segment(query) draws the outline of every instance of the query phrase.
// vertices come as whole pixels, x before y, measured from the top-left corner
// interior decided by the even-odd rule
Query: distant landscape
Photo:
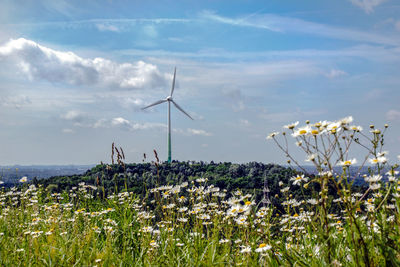
[[[91,164],[89,165],[20,165],[0,166],[0,181],[4,181],[4,186],[17,185],[20,178],[26,176],[29,182],[34,179],[52,178],[52,180],[56,180],[66,176],[88,176],[84,173],[91,174],[95,169],[96,164]],[[242,170],[239,177],[237,173],[231,173],[233,179],[251,175],[254,173],[254,168],[261,168],[257,171],[265,170],[266,166],[277,165],[258,162],[240,163],[223,162],[216,163],[212,162],[210,163],[204,162],[188,161],[180,163],[183,166],[188,166],[186,172],[187,176],[193,175],[199,177],[205,174],[209,176],[211,172],[207,172],[208,166],[228,166],[232,168],[236,168]],[[365,183],[361,176],[364,174],[368,173],[368,167],[362,167],[358,175],[359,166],[351,166],[351,172],[356,184]],[[128,168],[127,172],[129,176],[133,176],[137,177],[143,173],[141,172],[135,174],[136,167],[141,165],[140,163],[128,164]],[[304,165],[300,167],[307,171],[308,174],[317,174],[314,166],[308,165]],[[151,170],[149,163],[147,163],[142,165],[147,171]],[[196,170],[195,166],[206,166],[200,171]],[[179,161],[174,161],[172,166],[179,165]],[[290,166],[282,165],[283,168],[291,168]],[[297,171],[303,171],[297,167]],[[339,173],[341,168],[337,167]],[[219,167],[220,169],[225,167]]]
[[[87,176],[93,176],[99,170],[94,163],[90,165],[22,165],[0,166],[0,181],[4,182],[3,186],[11,186],[19,184],[19,178],[26,176],[29,182],[35,179],[52,178],[48,181],[57,181],[67,176],[76,177],[85,181]],[[206,177],[221,176],[223,168],[227,170],[226,176],[236,179],[247,177],[252,177],[256,176],[263,180],[269,177],[264,175],[264,171],[272,166],[283,170],[286,168],[294,168],[286,165],[267,164],[258,162],[242,163],[234,163],[228,162],[212,163],[191,161],[183,162],[174,161],[170,168],[174,169],[174,166],[182,166],[175,173],[186,177]],[[141,163],[133,164],[127,164],[127,175],[130,177],[136,177],[137,179],[141,176],[155,175],[155,167],[151,167],[151,163],[139,164]],[[352,166],[350,169],[355,185],[359,185],[366,184],[361,175],[368,173],[368,167],[363,166],[359,172],[359,166]],[[300,167],[308,172],[307,174],[317,175],[315,167],[310,165],[304,165]],[[220,170],[213,174],[212,170]],[[340,172],[340,167],[336,167],[337,171]],[[302,171],[298,166],[296,171]],[[240,171],[233,171],[236,169]]]
[[[33,165],[29,166],[23,165],[13,165],[11,166],[0,166],[0,181],[3,181],[5,185],[9,185],[13,184],[18,183],[18,180],[25,176],[30,180],[36,177],[37,179],[48,178],[54,176],[76,175],[81,174],[85,172],[96,165]]]

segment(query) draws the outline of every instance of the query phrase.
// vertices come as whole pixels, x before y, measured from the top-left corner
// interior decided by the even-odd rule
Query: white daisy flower
[[[293,185],[297,185],[303,182],[307,182],[308,180],[308,178],[303,176],[305,175],[304,174],[302,175],[298,175],[290,178],[290,181],[294,181],[293,184]]]
[[[311,133],[311,127],[308,125],[304,127],[301,127],[295,130],[293,134],[292,132],[292,136],[295,137],[303,136],[308,134]]]
[[[279,132],[273,132],[269,134],[266,138],[267,139],[271,139],[275,137],[275,136],[279,134]]]
[[[264,243],[262,243],[262,245],[261,243],[257,249],[255,249],[255,252],[259,252],[258,253],[267,251],[271,249],[273,247],[270,245],[268,245]]]
[[[357,161],[354,157],[354,159],[342,161],[339,162],[339,165],[344,166],[349,166],[353,165],[357,163]]]
[[[245,246],[241,249],[240,253],[251,253],[252,249],[251,251],[251,247],[247,246]]]
[[[284,126],[284,128],[290,129],[294,129],[299,123],[298,121],[295,122]]]

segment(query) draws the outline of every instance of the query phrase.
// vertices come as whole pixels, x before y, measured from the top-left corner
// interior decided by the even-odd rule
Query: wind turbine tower
[[[143,110],[153,106],[158,105],[165,102],[168,102],[168,163],[171,163],[171,103],[173,103],[175,107],[191,119],[193,120],[193,118],[186,112],[173,100],[172,96],[174,91],[176,75],[176,68],[175,66],[174,73],[171,91],[169,96],[168,96],[164,99],[158,101],[143,108],[141,109]]]

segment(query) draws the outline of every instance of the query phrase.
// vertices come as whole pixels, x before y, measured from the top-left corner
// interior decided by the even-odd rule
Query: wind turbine
[[[168,163],[171,163],[171,101],[175,106],[175,107],[191,119],[194,120],[190,115],[186,112],[173,100],[172,96],[174,91],[176,74],[176,68],[175,66],[174,73],[171,91],[169,96],[162,100],[160,100],[141,109],[143,110],[153,106],[158,105],[165,102],[168,102]]]

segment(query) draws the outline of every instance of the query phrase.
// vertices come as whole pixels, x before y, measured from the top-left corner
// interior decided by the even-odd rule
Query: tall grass
[[[289,152],[287,136],[291,132],[308,159],[315,165],[320,175],[310,176],[302,174],[292,177],[290,184],[281,184],[281,195],[286,197],[284,213],[278,211],[274,206],[255,203],[252,196],[243,194],[239,189],[230,193],[208,184],[206,179],[198,179],[189,183],[159,186],[149,190],[146,199],[140,199],[129,191],[117,192],[104,199],[100,186],[81,184],[71,190],[52,194],[44,188],[26,184],[21,187],[0,191],[0,265],[5,266],[219,266],[243,265],[248,266],[398,266],[400,262],[399,201],[400,185],[395,165],[387,174],[383,173],[387,164],[387,152],[382,151],[383,133],[371,127],[372,137],[365,136],[370,146],[360,142],[361,129],[349,125],[350,118],[336,122],[309,124],[305,127],[287,126],[289,132],[284,134],[273,133],[269,137],[274,140],[289,158],[291,163],[297,162]],[[356,163],[349,155],[352,143],[368,147],[366,160],[374,164],[365,178],[370,185],[364,192],[353,193],[348,168]],[[318,184],[321,190],[313,192],[313,198],[294,199],[291,192],[309,186],[314,183]],[[342,166],[342,172],[336,174],[333,169],[338,165]],[[331,194],[330,188],[335,188],[335,194]],[[334,213],[334,208],[340,207],[339,212]],[[381,178],[386,175],[388,182]]]

